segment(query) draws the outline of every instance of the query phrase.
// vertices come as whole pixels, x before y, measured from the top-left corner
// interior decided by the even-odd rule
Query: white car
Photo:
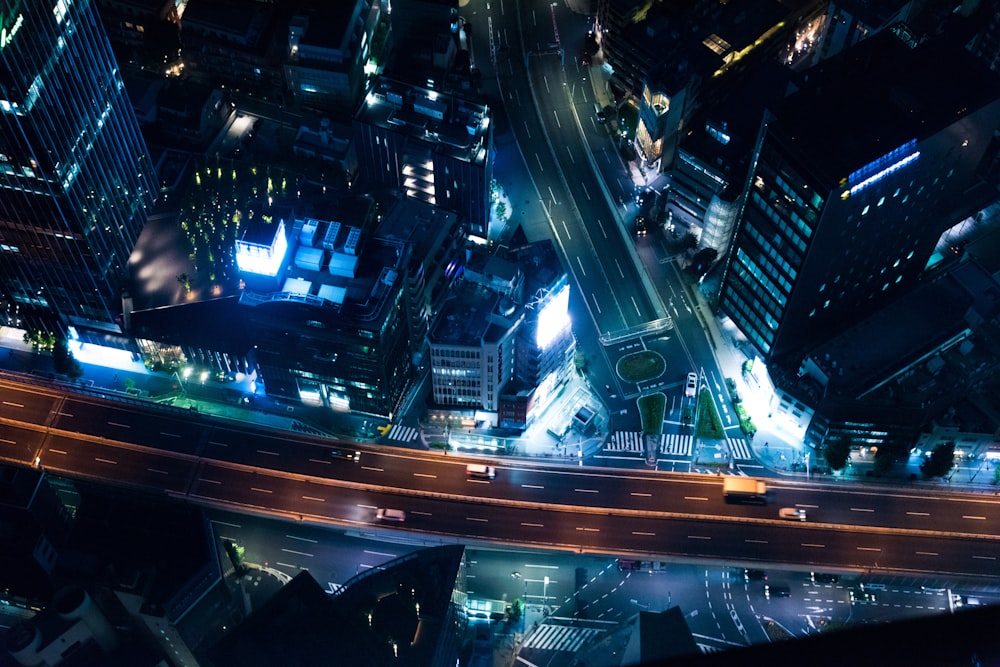
[[[803,509],[791,507],[779,508],[779,517],[782,519],[794,521],[806,521],[807,519],[806,511]]]
[[[467,476],[471,478],[489,479],[491,480],[495,478],[496,474],[495,467],[487,465],[477,464],[468,464],[466,470]]]
[[[382,521],[389,521],[404,522],[406,519],[406,515],[404,511],[396,509],[379,508],[377,509],[376,518]]]
[[[694,373],[689,373],[687,376],[685,388],[685,396],[691,398],[695,397],[698,385],[698,376]]]

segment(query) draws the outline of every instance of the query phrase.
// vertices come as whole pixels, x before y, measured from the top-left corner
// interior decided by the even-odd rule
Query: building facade
[[[350,114],[357,106],[366,88],[368,74],[367,67],[372,58],[381,54],[372,52],[373,48],[385,43],[389,23],[382,10],[380,0],[356,0],[352,2],[330,2],[308,3],[295,11],[289,23],[285,72],[289,92],[296,104],[304,107],[339,110]],[[377,45],[375,35],[382,30]]]
[[[723,281],[720,306],[763,357],[797,365],[802,353],[912,288],[921,277],[940,235],[950,226],[996,199],[996,189],[986,181],[999,148],[995,133],[1000,124],[1000,89],[993,74],[963,49],[936,39],[913,47],[886,30],[810,71],[800,90],[779,103],[762,123],[746,189],[744,206]]]
[[[489,233],[491,188],[493,176],[493,133],[489,108],[457,97],[383,78],[379,78],[354,117],[354,133],[360,177],[369,183],[387,186],[461,216],[468,228],[469,234],[486,239]]]
[[[7,0],[0,11],[4,24],[0,37],[0,288],[9,314],[23,328],[63,333],[72,328],[84,339],[91,330],[118,333],[128,260],[154,200],[157,185],[146,147],[95,6],[91,0]]]

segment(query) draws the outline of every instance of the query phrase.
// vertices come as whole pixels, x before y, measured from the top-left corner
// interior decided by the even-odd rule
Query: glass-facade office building
[[[870,38],[822,67],[811,70],[807,85],[778,104],[762,125],[746,190],[745,202],[720,294],[720,306],[764,358],[797,366],[802,354],[912,289],[921,278],[943,231],[997,198],[988,180],[1000,148],[1000,90],[996,76],[963,49],[942,41],[929,41],[913,48],[889,32]]]
[[[25,328],[65,333],[71,326],[83,335],[88,330],[116,332],[129,258],[155,197],[155,179],[148,153],[93,0],[0,0],[0,288],[10,320]]]

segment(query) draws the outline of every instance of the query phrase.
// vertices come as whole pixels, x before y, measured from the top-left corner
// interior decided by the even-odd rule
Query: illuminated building
[[[368,76],[378,70],[377,60],[382,55],[372,50],[384,44],[389,22],[379,0],[340,0],[336,2],[321,1],[317,2],[303,2],[294,10],[288,28],[285,73],[288,89],[297,105],[350,112],[356,108],[365,90]],[[375,35],[381,31],[377,45]]]
[[[492,255],[485,259],[488,266],[477,276],[474,259],[469,262],[462,280],[452,289],[452,297],[446,304],[428,335],[430,354],[433,403],[439,406],[481,411],[476,421],[488,420],[495,424],[501,393],[514,376],[515,343],[517,331],[523,316],[522,309],[515,300],[523,279],[513,263]],[[495,289],[502,284],[510,285],[508,290]]]
[[[912,288],[924,272],[939,237],[950,226],[992,202],[997,191],[985,181],[999,149],[995,133],[1000,124],[1000,88],[994,75],[965,50],[935,39],[912,48],[887,30],[808,71],[799,91],[777,103],[762,123],[744,196],[745,202],[721,288],[720,306],[764,358],[779,360],[796,367],[802,354]]]
[[[248,228],[239,241],[237,258],[246,287],[238,301],[254,348],[257,366],[267,394],[341,410],[389,416],[396,408],[414,372],[410,356],[405,285],[407,246],[402,240],[373,237],[369,231],[374,217],[374,203],[366,197],[342,201],[337,220],[302,218]]]
[[[354,117],[354,132],[360,178],[370,184],[382,184],[461,216],[470,234],[485,240],[489,232],[493,153],[491,117],[487,107],[429,89],[412,86],[383,77],[378,80]]]
[[[617,97],[635,97],[638,107],[638,126],[635,130],[636,148],[648,165],[662,172],[669,170],[676,158],[678,141],[689,131],[688,123],[699,108],[710,106],[725,90],[727,80],[739,80],[752,67],[775,56],[805,8],[805,3],[748,2],[744,0],[722,3],[712,0],[702,0],[692,3],[657,3],[632,0],[601,0],[598,5],[597,29],[605,64],[613,71],[608,84]]]
[[[463,277],[429,334],[433,402],[437,407],[474,412],[476,420],[505,428],[523,429],[537,413],[544,409],[569,378],[575,345],[568,309],[570,287],[550,241],[543,241],[501,255],[476,252],[467,262]]]
[[[540,241],[516,250],[515,257],[525,277],[525,308],[523,322],[519,332],[516,360],[515,382],[506,388],[501,397],[499,425],[506,428],[525,428],[552,403],[569,380],[574,370],[573,362],[576,346],[568,305],[571,288],[551,242]]]
[[[709,107],[701,109],[687,124],[688,130],[680,142],[676,158],[669,169],[670,187],[665,193],[671,213],[671,222],[685,224],[697,235],[700,228],[699,247],[715,248],[722,258],[727,254],[741,206],[741,197],[753,149],[765,108],[771,101],[779,99],[787,93],[790,71],[776,63],[769,63],[755,69],[752,74],[735,80],[727,87],[725,96]]]
[[[5,0],[0,11],[0,268],[0,285],[9,315],[23,328],[65,332],[72,328],[85,341],[92,332],[121,333],[116,320],[122,311],[122,291],[127,279],[127,263],[154,199],[156,183],[145,145],[106,36],[91,0]]]

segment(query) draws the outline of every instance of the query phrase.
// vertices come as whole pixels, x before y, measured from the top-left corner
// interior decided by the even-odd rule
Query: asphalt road
[[[475,19],[476,33],[487,37],[474,40],[475,59],[486,80],[496,80],[500,98],[523,157],[524,166],[549,219],[550,236],[559,249],[576,288],[572,308],[586,307],[587,317],[574,317],[576,330],[595,328],[598,337],[628,336],[623,342],[603,344],[584,336],[581,349],[595,357],[590,375],[613,411],[611,430],[639,430],[637,411],[627,412],[639,395],[655,390],[669,391],[693,370],[710,386],[719,385],[724,377],[695,303],[676,262],[667,252],[660,229],[639,240],[633,232],[635,186],[608,130],[594,119],[597,106],[590,68],[581,66],[578,56],[591,20],[569,10],[565,5],[530,1],[489,3],[473,0],[466,11]],[[655,348],[669,361],[665,374],[643,387],[622,383],[613,370],[626,349],[633,352],[638,348]],[[679,405],[664,427],[664,433],[683,433]],[[722,412],[725,425],[735,437],[741,437],[735,418]],[[654,323],[656,334],[641,333]]]
[[[771,483],[770,505],[729,505],[722,500],[719,477],[537,465],[530,462],[498,460],[496,480],[469,480],[463,458],[408,450],[364,449],[358,463],[331,456],[331,441],[275,431],[245,429],[204,417],[190,422],[183,410],[123,406],[115,402],[3,382],[0,386],[1,457],[30,466],[37,456],[42,467],[53,472],[190,498],[201,503],[287,517],[306,523],[371,527],[377,507],[406,509],[408,521],[398,527],[424,535],[444,535],[587,552],[657,554],[732,562],[779,562],[870,571],[894,570],[996,576],[998,538],[991,529],[1000,519],[1000,503],[992,496],[935,493],[830,484]],[[806,508],[811,520],[804,523],[779,521],[776,513],[779,506]]]

